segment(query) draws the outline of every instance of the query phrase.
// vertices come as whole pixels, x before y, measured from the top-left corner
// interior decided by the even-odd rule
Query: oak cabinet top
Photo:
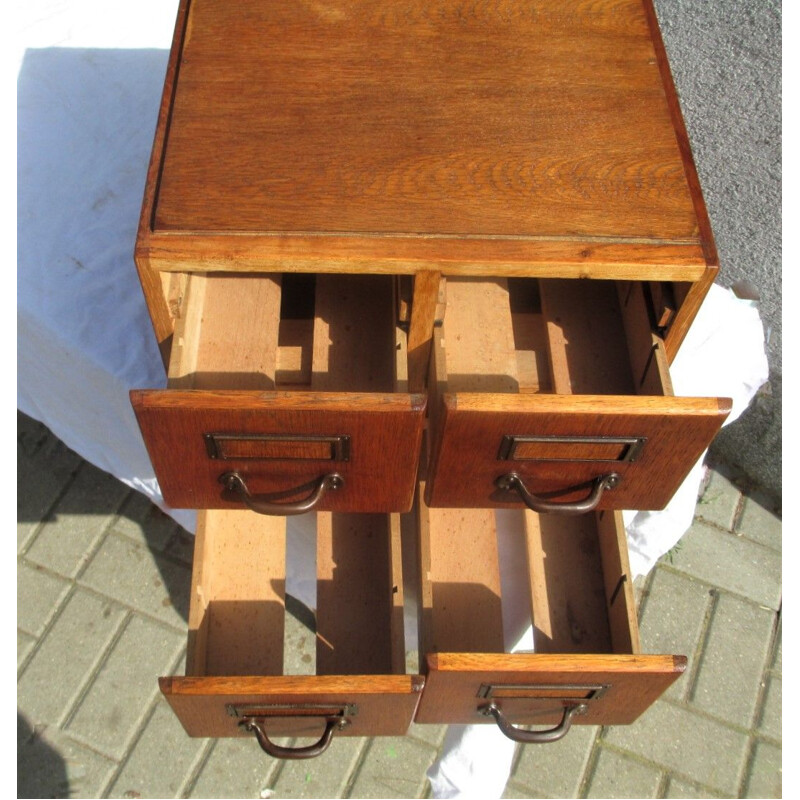
[[[433,266],[451,274],[541,274],[599,277],[643,277],[694,280],[716,261],[714,245],[651,0],[298,0],[286,4],[272,0],[186,0],[181,4],[136,252],[164,269],[185,269],[194,258],[211,268],[355,270],[409,272]]]

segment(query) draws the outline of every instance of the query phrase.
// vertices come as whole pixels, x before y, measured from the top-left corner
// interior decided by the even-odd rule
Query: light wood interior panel
[[[187,675],[228,676],[235,675],[281,675],[283,670],[283,649],[285,578],[285,518],[259,516],[248,511],[207,511],[199,513],[191,596],[189,626],[190,635],[187,659]]]
[[[218,274],[198,274],[190,276],[181,315],[176,328],[169,371],[170,388],[219,389],[274,389],[277,364],[278,336],[278,321],[280,317],[281,276],[265,275],[233,276]]]
[[[627,355],[625,332],[619,320],[619,310],[614,283],[603,281],[540,280],[539,284],[543,314],[546,326],[554,392],[558,394],[602,394],[617,395],[634,394],[635,390]]]
[[[493,509],[429,509],[420,496],[418,521],[421,586],[420,617],[420,652],[504,652],[500,579],[495,516]]]
[[[651,318],[651,308],[655,313],[659,308],[652,305],[647,296],[645,284],[638,282],[619,282],[617,286],[621,316],[624,327],[634,382],[638,394],[661,396],[673,396],[668,362],[663,340],[654,330],[657,321]]]
[[[605,594],[608,611],[609,628],[613,653],[640,653],[640,644],[635,599],[624,523],[621,511],[605,511],[596,514],[598,536],[602,562]]]
[[[513,328],[509,302],[508,281],[504,279],[456,279],[448,282],[447,307],[445,316],[443,344],[446,357],[447,392],[516,392],[519,388]]]
[[[606,600],[595,516],[591,514],[568,516],[525,511],[534,631],[534,651],[538,653],[607,653],[612,651],[606,608]]]
[[[238,511],[199,511],[191,592],[186,675],[281,675],[283,668],[283,642],[285,602],[285,553],[286,519]],[[280,279],[273,276],[247,276],[247,291],[242,292],[242,277],[197,274],[189,276],[176,331],[168,379],[168,388],[200,388],[211,389],[273,387],[277,362],[277,321],[280,307]]]
[[[396,654],[403,651],[402,630],[402,578],[398,573],[399,525],[390,515],[327,513],[319,513],[317,517],[317,670],[318,674],[391,674],[397,667]]]
[[[331,275],[318,275],[316,282],[316,298],[311,386],[314,391],[380,392],[395,392],[395,345],[392,280],[387,276]]]

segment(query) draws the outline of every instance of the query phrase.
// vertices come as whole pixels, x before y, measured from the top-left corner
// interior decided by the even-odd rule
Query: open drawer
[[[393,281],[389,276],[309,276],[193,274],[187,277],[172,349],[167,390],[132,391],[131,398],[165,501],[175,508],[251,508],[270,514],[301,513],[310,510],[396,512],[408,510],[412,502],[425,409],[425,395],[403,392],[407,353],[404,334],[395,323]]]
[[[526,505],[533,510],[580,513],[593,509],[663,509],[719,429],[732,406],[728,399],[673,397],[663,342],[655,331],[645,285],[638,282],[552,280],[453,280],[447,282],[448,299],[442,332],[434,349],[435,374],[429,382],[433,445],[426,499],[431,507],[502,507]]]
[[[186,676],[160,678],[160,688],[189,735],[203,737],[255,736],[265,751],[276,758],[303,758],[320,754],[335,736],[403,735],[408,728],[420,697],[423,678],[404,674],[405,659],[399,516],[387,515],[321,513],[316,515],[317,553],[316,669],[313,674],[284,674],[284,645],[286,553],[286,519],[260,516],[241,511],[202,511],[196,541],[191,594]],[[273,740],[285,736],[315,739],[314,744],[288,747]]]
[[[570,516],[517,511],[430,509],[422,501],[419,506],[420,587],[420,652],[425,655],[426,682],[415,721],[422,723],[497,723],[508,736],[522,742],[550,742],[564,735],[572,724],[630,724],[683,673],[687,660],[679,655],[640,655],[636,615],[621,512],[610,511]],[[504,536],[522,551],[505,555],[502,585],[498,541],[501,525]],[[548,725],[547,730],[517,730],[514,725]],[[509,653],[522,633],[524,651]],[[524,642],[524,632],[532,626],[532,641]]]

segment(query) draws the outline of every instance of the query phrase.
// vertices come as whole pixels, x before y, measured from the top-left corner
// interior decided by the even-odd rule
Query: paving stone
[[[686,799],[695,798],[711,798],[724,797],[728,796],[695,785],[675,778],[670,778],[664,798],[682,798]]]
[[[691,659],[694,655],[704,628],[706,614],[712,602],[707,586],[685,576],[657,566],[647,594],[643,601],[640,626],[642,651],[646,653],[685,655]],[[680,700],[687,696],[691,688],[688,675],[683,675],[667,691],[665,696]]]
[[[96,553],[81,578],[81,582],[134,608],[185,630],[187,619],[191,574],[188,568],[154,555],[146,546],[115,533],[110,533]]]
[[[741,491],[719,471],[713,470],[710,473],[710,479],[697,505],[696,516],[706,521],[717,525],[727,530],[732,529],[741,498]]]
[[[193,562],[194,552],[195,536],[184,529],[179,525],[175,525],[171,535],[164,547],[164,553],[172,557],[180,560],[191,566]]]
[[[349,780],[368,741],[362,737],[335,737],[329,748],[323,755],[311,760],[286,761],[278,776],[276,782],[270,787],[274,798],[339,798],[344,796]]]
[[[369,743],[367,753],[350,791],[350,797],[365,798],[418,798],[423,796],[426,786],[426,772],[436,757],[435,749],[408,737],[375,737]]]
[[[68,730],[99,750],[115,758],[122,758],[127,745],[141,725],[142,717],[158,691],[157,678],[170,672],[186,640],[177,632],[171,631],[156,623],[134,616],[123,631],[91,684],[87,695],[68,724]]]
[[[691,697],[691,705],[733,724],[748,727],[752,725],[764,669],[768,658],[775,616],[773,612],[726,593],[720,593],[711,621],[702,658]]]
[[[529,789],[527,789],[523,786],[512,781],[509,781],[502,795],[503,800],[522,800],[533,797]]]
[[[275,773],[283,762],[268,757],[251,737],[244,738],[225,738],[214,741],[211,753],[205,762],[187,797],[193,798],[257,798],[274,796],[268,788]]]
[[[595,726],[575,725],[562,740],[542,746],[533,745],[521,747],[520,757],[512,775],[515,784],[521,784],[535,793],[535,797],[556,798],[577,797],[598,730]]]
[[[29,720],[18,713],[17,774],[17,797],[28,798],[63,797],[98,797],[116,767],[114,762],[72,741],[55,727],[39,726],[32,728]]]
[[[18,412],[17,453],[17,526],[18,548],[24,549],[54,503],[81,464],[80,457],[60,442],[43,425]]]
[[[671,568],[750,599],[777,611],[781,602],[781,557],[779,553],[742,537],[722,532],[701,522],[695,522],[681,540],[681,546],[674,555]]]
[[[779,551],[782,549],[782,521],[772,512],[762,506],[753,497],[748,497],[745,501],[742,514],[737,527],[737,532],[753,540]]]
[[[161,698],[141,734],[131,750],[123,768],[112,785],[108,796],[117,798],[146,797],[178,798],[184,785],[208,746],[208,740],[188,737],[180,723],[165,700]],[[223,794],[206,794],[205,797],[223,797]],[[236,774],[232,773],[230,779],[235,782]]]
[[[37,565],[31,565],[21,562],[17,568],[17,621],[18,627],[34,636],[39,636],[70,588],[70,583],[59,577],[50,574]]]
[[[726,726],[692,712],[685,708],[663,701],[658,701],[632,725],[611,727],[607,730],[606,739],[611,746],[629,751],[678,776],[708,786],[714,790],[733,795],[738,791],[739,777],[743,770],[747,748],[747,736]]]
[[[17,685],[18,707],[35,724],[42,723],[51,724],[60,722],[76,700],[123,621],[126,612],[110,600],[99,598],[87,592],[79,590],[73,594],[22,674]]]
[[[663,773],[657,769],[601,746],[598,750],[598,756],[587,789],[586,797],[593,798],[652,798],[657,797]]]
[[[284,641],[284,674],[301,675],[316,675],[316,641],[314,612],[288,594],[285,601],[288,612],[285,616]]]
[[[18,409],[16,413],[17,417],[17,444],[18,452],[22,453],[28,457],[33,457],[48,439],[56,439],[45,425],[29,416]]]
[[[163,551],[173,535],[178,526],[169,516],[165,514],[146,497],[138,491],[131,491],[113,524],[112,530],[153,549]]]
[[[448,725],[420,724],[412,722],[408,734],[437,748],[441,746],[447,732]]]
[[[779,620],[778,628],[776,634],[775,652],[772,665],[773,670],[779,673],[782,671],[782,622]]]
[[[759,730],[763,734],[779,741],[782,739],[782,678],[776,674],[772,674],[768,679],[764,701],[759,723]]]
[[[745,790],[743,797],[752,798],[782,798],[782,752],[781,748],[766,742],[757,742],[755,749]]]
[[[17,668],[21,666],[25,659],[32,649],[36,642],[35,638],[19,630],[17,632]]]
[[[29,560],[68,577],[75,577],[85,564],[92,549],[109,524],[111,515],[115,513],[128,489],[120,481],[84,462],[74,481],[55,508],[53,518],[45,522],[26,554]]]

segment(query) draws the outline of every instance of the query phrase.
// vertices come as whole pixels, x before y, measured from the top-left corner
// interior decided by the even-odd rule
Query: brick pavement
[[[156,677],[182,673],[193,539],[137,493],[77,457],[43,427],[20,414],[18,433],[18,774],[20,797],[375,797],[390,798],[425,797],[429,790],[424,771],[437,757],[445,727],[414,725],[406,738],[338,739],[325,755],[312,761],[278,762],[267,759],[253,741],[189,739],[158,693]],[[561,743],[518,748],[505,797],[780,797],[782,792],[781,673],[781,522],[757,493],[743,491],[719,470],[713,470],[701,496],[692,529],[637,587],[643,652],[680,652],[689,656],[689,671],[633,725],[614,728],[575,727]]]

